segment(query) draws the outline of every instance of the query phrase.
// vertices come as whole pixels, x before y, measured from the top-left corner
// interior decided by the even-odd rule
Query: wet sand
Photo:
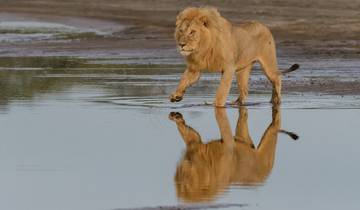
[[[91,0],[73,1],[64,1],[60,2],[53,0],[44,1],[36,0],[30,2],[22,0],[16,0],[12,1],[0,1],[1,11],[20,12],[30,13],[34,15],[54,15],[78,17],[89,17],[98,19],[111,20],[117,21],[135,26],[132,31],[137,28],[139,35],[144,34],[148,34],[152,30],[158,34],[165,34],[169,37],[173,30],[174,19],[178,11],[187,6],[211,5],[218,7],[224,16],[236,23],[246,20],[253,19],[259,20],[267,24],[273,29],[276,36],[281,40],[309,40],[328,41],[358,40],[359,22],[358,24],[360,3],[355,0],[344,0],[346,1],[334,0],[328,1],[322,0],[314,2],[289,0],[291,1],[244,1],[240,3],[228,0],[224,1],[167,1],[163,0],[153,1],[138,0],[134,1],[126,0],[122,1],[110,0],[99,2],[95,2]]]
[[[121,1],[107,0],[100,3],[89,0],[81,1],[65,1],[59,2],[54,0],[44,1],[37,0],[29,1],[16,0],[0,2],[0,12],[23,13],[39,18],[61,21],[67,18],[83,17],[119,23],[130,26],[125,31],[119,31],[114,48],[155,48],[159,49],[173,47],[173,30],[175,17],[178,11],[187,6],[210,5],[217,6],[224,16],[236,24],[248,20],[258,20],[269,26],[273,32],[280,47],[296,55],[303,54],[312,56],[349,57],[359,57],[359,35],[360,31],[359,18],[360,3],[355,0],[348,0],[344,1],[336,0],[329,1],[323,0],[314,2],[302,1],[244,1],[240,4],[235,1],[146,1]],[[104,42],[102,47],[110,47]]]

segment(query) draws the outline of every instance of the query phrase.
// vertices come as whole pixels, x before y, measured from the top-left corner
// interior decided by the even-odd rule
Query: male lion
[[[184,201],[189,202],[209,201],[215,199],[220,193],[225,191],[230,185],[251,186],[256,186],[263,183],[271,173],[274,163],[278,133],[281,132],[287,134],[295,140],[299,137],[295,134],[287,131],[281,130],[281,116],[279,106],[274,106],[272,110],[272,121],[264,132],[260,142],[256,148],[248,131],[248,115],[246,107],[240,107],[238,120],[234,136],[225,109],[219,108],[215,108],[215,116],[220,131],[221,139],[213,140],[207,143],[203,143],[201,136],[196,130],[187,125],[181,114],[173,112],[169,114],[169,118],[176,123],[179,132],[186,145],[186,149],[177,167],[175,178],[177,195]]]
[[[231,86],[233,75],[236,72],[237,83],[240,94],[236,102],[240,104],[244,104],[248,93],[248,80],[252,66],[258,60],[261,64],[264,72],[273,85],[273,90],[271,102],[274,104],[280,104],[281,100],[281,74],[287,73],[296,70],[300,65],[294,64],[287,70],[280,72],[277,65],[275,43],[272,35],[267,27],[257,22],[250,22],[244,23],[238,26],[233,26],[230,22],[223,18],[215,8],[207,7],[201,7],[199,8],[191,7],[185,9],[177,16],[175,36],[179,51],[186,59],[187,63],[187,67],[183,75],[175,92],[170,95],[170,102],[177,102],[182,100],[186,88],[198,80],[202,70],[219,71],[223,74],[216,95],[214,105],[218,107],[224,107]]]

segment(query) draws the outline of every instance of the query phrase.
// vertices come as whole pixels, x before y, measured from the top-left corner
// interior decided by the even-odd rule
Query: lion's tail
[[[296,133],[288,131],[281,129],[280,128],[279,132],[282,133],[286,134],[292,138],[294,140],[300,139],[299,138],[299,137]]]
[[[291,67],[286,70],[281,71],[280,74],[282,75],[292,72],[296,70],[300,67],[299,64],[293,64]]]

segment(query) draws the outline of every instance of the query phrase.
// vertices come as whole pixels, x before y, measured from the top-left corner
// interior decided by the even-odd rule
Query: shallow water
[[[79,59],[44,59],[14,60],[12,65],[4,65],[9,59],[3,61],[0,73],[0,125],[2,133],[0,144],[0,186],[0,209],[16,210],[81,209],[122,209],[166,206],[175,209],[205,209],[209,208],[234,209],[357,209],[359,203],[357,193],[360,186],[357,179],[360,173],[357,148],[359,135],[357,131],[360,120],[359,99],[355,96],[336,96],[307,93],[300,97],[295,93],[284,94],[283,105],[274,114],[268,102],[271,93],[254,88],[250,91],[249,106],[240,109],[242,116],[239,120],[239,108],[230,106],[217,114],[211,104],[218,79],[214,74],[205,74],[199,84],[189,90],[184,100],[178,104],[168,102],[167,96],[174,89],[182,71],[182,66],[144,65],[106,65]],[[196,131],[201,137],[202,143],[208,143],[226,136],[234,137],[238,119],[243,128],[248,124],[250,134],[257,152],[266,156],[257,155],[254,148],[240,140],[235,144],[237,149],[222,153],[219,158],[210,151],[215,150],[223,151],[223,146],[203,150],[196,147],[187,148],[175,122],[168,119],[171,112],[181,113],[186,125],[186,134]],[[259,145],[260,140],[267,129],[271,130],[275,125],[300,136],[296,142],[284,133],[272,134]],[[261,75],[254,73],[252,80],[261,80]],[[230,124],[231,132],[220,133],[219,128],[227,130]],[[232,90],[231,98],[235,98],[236,90]],[[176,120],[181,128],[181,120],[179,116]],[[244,134],[245,130],[239,129],[240,134]]]

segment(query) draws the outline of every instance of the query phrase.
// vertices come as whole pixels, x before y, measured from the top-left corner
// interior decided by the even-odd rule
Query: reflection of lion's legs
[[[257,149],[259,164],[261,164],[263,169],[264,169],[264,173],[270,172],[273,166],[276,148],[276,144],[278,135],[278,132],[281,126],[281,119],[279,106],[274,106],[272,110],[272,121],[264,133],[260,142]]]
[[[235,142],[233,137],[231,128],[230,123],[227,117],[226,110],[227,109],[219,108],[215,108],[215,115],[218,126],[220,131],[221,137],[225,145],[232,149],[234,146]]]
[[[262,66],[262,68],[264,72],[267,77],[271,82],[273,86],[273,89],[271,102],[274,104],[280,104],[281,100],[281,74],[279,73],[277,64],[275,47],[273,43],[275,42],[272,40],[269,45],[265,47],[265,48],[262,55],[260,56],[259,60]]]
[[[272,123],[276,125],[279,130],[281,127],[281,117],[280,106],[278,105],[274,105],[272,108]]]
[[[175,122],[177,126],[178,130],[184,141],[186,145],[188,145],[195,142],[197,143],[201,143],[201,137],[198,132],[194,130],[194,129],[187,125],[186,125],[185,121],[180,113],[171,112],[169,115],[169,119]]]
[[[249,65],[241,69],[237,69],[236,74],[237,84],[239,92],[239,96],[237,100],[235,101],[239,104],[244,104],[248,95],[248,82],[251,70],[253,65],[251,64],[249,64]]]
[[[253,142],[249,134],[248,125],[247,120],[248,122],[248,115],[247,108],[245,107],[240,107],[239,110],[239,116],[236,128],[235,135],[235,140],[241,142],[245,143],[251,146],[251,147],[255,147],[254,146]]]

